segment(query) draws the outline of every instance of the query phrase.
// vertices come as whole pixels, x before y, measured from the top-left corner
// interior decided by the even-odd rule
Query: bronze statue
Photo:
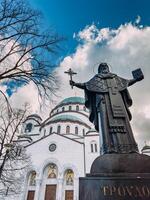
[[[79,88],[84,89],[85,93],[85,106],[89,109],[90,113],[89,120],[94,124],[97,131],[99,131],[99,127],[101,126],[102,135],[102,149],[104,154],[109,153],[125,153],[138,152],[138,148],[134,138],[130,123],[132,117],[129,108],[132,104],[132,100],[128,91],[127,88],[132,85],[138,81],[142,80],[144,77],[140,68],[132,72],[133,76],[133,79],[129,80],[122,78],[117,75],[110,72],[107,63],[101,63],[98,69],[98,73],[92,79],[85,83],[76,83],[71,80],[70,83],[71,86],[75,86]]]

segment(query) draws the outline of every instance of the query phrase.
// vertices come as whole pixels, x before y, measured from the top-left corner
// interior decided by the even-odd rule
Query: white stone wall
[[[90,172],[91,165],[94,160],[99,154],[99,135],[95,132],[89,132],[90,127],[93,128],[93,124],[90,123],[88,117],[88,110],[84,111],[84,105],[79,104],[68,104],[57,108],[51,113],[51,117],[44,122],[45,126],[39,127],[35,127],[29,134],[33,138],[34,143],[30,145],[26,148],[28,153],[31,157],[32,163],[31,168],[26,175],[24,186],[24,191],[22,195],[14,200],[26,200],[27,196],[28,189],[35,189],[35,196],[34,200],[44,200],[45,192],[45,188],[46,184],[57,184],[57,191],[56,200],[65,200],[65,189],[72,186],[64,186],[64,174],[67,169],[72,169],[74,173],[74,184],[72,189],[74,190],[74,200],[79,200],[79,177],[83,177]],[[48,180],[46,177],[44,172],[46,168],[51,162],[57,165],[58,171],[58,175],[57,179],[53,180],[54,179]],[[83,124],[77,122],[65,121],[54,122],[49,124],[50,121],[57,116],[61,116],[65,115],[77,117],[78,119],[88,125],[88,127]],[[37,174],[36,181],[36,188],[30,188],[27,183],[29,173],[31,170],[35,170]],[[97,152],[91,152],[91,142],[94,141],[97,145]],[[53,143],[56,144],[57,148],[54,152],[49,152],[49,145]],[[70,125],[70,134],[66,134],[66,127]],[[60,135],[56,134],[59,124],[61,127]],[[35,124],[35,120],[29,119],[26,123],[30,122]],[[78,135],[75,135],[75,127],[78,127]],[[79,105],[79,111],[76,111],[76,106]],[[71,111],[69,111],[69,106],[73,107]],[[50,130],[51,126],[53,129],[50,135]],[[62,112],[63,106],[64,108],[64,112]],[[85,133],[83,136],[83,128]]]
[[[93,133],[89,133],[86,137],[85,135],[85,152],[86,168],[86,173],[90,173],[91,166],[93,162],[96,158],[97,157],[100,155],[99,137],[98,133],[96,132],[91,132]],[[95,152],[95,146],[93,146],[93,153],[91,150],[91,144],[95,144],[96,143],[97,145],[97,152]]]
[[[86,126],[72,122],[58,122],[56,123],[50,124],[44,127],[45,130],[46,128],[46,132],[45,135],[49,135],[50,133],[50,129],[52,126],[52,132],[56,132],[57,134],[57,129],[59,125],[61,126],[61,130],[60,134],[66,134],[66,127],[69,126],[70,128],[70,132],[71,134],[75,134],[75,127],[78,127],[78,134],[79,136],[83,136],[83,128],[85,133],[90,130],[86,127]],[[44,131],[42,128],[42,132]]]
[[[84,146],[82,143],[76,142],[70,139],[65,138],[62,136],[54,134],[53,134],[49,136],[36,143],[32,144],[31,146],[27,147],[27,151],[31,156],[33,169],[37,172],[38,176],[37,178],[40,185],[41,186],[37,186],[36,193],[36,195],[40,198],[37,200],[44,200],[45,187],[44,170],[47,165],[51,163],[55,163],[58,168],[58,177],[56,181],[58,190],[57,193],[57,200],[63,200],[61,196],[64,196],[64,190],[62,186],[64,174],[66,169],[72,169],[74,173],[75,177],[74,182],[75,180],[74,189],[74,200],[78,200],[78,184],[79,177],[84,177],[85,175],[84,150]],[[57,146],[57,147],[56,151],[52,152],[49,151],[49,145],[54,142]],[[23,198],[25,199],[27,194],[27,190],[26,189]],[[53,184],[53,182],[50,183]]]

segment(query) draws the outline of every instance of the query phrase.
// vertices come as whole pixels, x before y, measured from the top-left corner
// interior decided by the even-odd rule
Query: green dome
[[[142,149],[142,151],[145,150],[150,150],[150,146],[149,145],[145,145]]]
[[[95,128],[92,128],[88,131],[91,132],[97,132]]]
[[[83,122],[81,119],[75,116],[69,115],[60,115],[58,116],[57,116],[51,119],[50,122],[59,121],[70,121],[68,120],[73,121],[78,121]]]
[[[75,103],[84,104],[85,103],[85,99],[81,97],[71,97],[67,98],[62,101],[58,104],[59,106],[62,105],[71,103]]]

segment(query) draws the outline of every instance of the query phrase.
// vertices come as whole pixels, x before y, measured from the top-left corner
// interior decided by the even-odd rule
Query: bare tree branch
[[[3,190],[1,191],[0,189],[0,195],[4,189],[5,192],[8,187],[11,191],[11,193],[15,193],[18,191],[15,191],[18,183],[23,177],[23,173],[30,164],[29,159],[30,158],[26,155],[24,147],[20,146],[17,142],[15,142],[20,131],[22,124],[26,118],[28,114],[28,110],[26,106],[24,110],[12,110],[11,115],[4,110],[8,108],[5,105],[4,109],[0,109],[0,161],[0,185]],[[10,148],[8,149],[6,148],[6,144],[8,146],[9,144]]]
[[[9,86],[12,82],[23,86],[32,82],[34,83],[41,99],[51,98],[51,94],[54,94],[58,88],[58,78],[54,71],[54,59],[59,49],[59,43],[63,38],[58,36],[53,30],[44,30],[40,20],[41,20],[41,14],[39,11],[32,9],[26,0],[1,0],[0,3],[0,84]],[[14,110],[9,103],[8,95],[0,89],[0,186],[4,186],[0,190],[0,194],[4,192],[8,194],[10,192],[18,193],[23,172],[29,164],[29,159],[25,152],[24,148],[20,147],[15,141],[20,133],[20,128],[27,114],[27,107],[23,110]],[[8,145],[12,146],[9,150],[5,148]],[[16,177],[16,170],[19,175]],[[22,149],[18,151],[19,147]]]
[[[31,80],[37,87],[41,98],[49,98],[58,88],[58,78],[53,72],[54,67],[51,63],[51,59],[52,54],[56,54],[59,48],[59,43],[64,38],[60,37],[51,30],[46,30],[42,31],[40,19],[42,14],[38,11],[31,9],[25,0],[2,0],[0,4],[0,61],[0,81],[5,84],[5,82],[10,83],[12,79],[16,82],[22,82],[22,84],[28,84]]]

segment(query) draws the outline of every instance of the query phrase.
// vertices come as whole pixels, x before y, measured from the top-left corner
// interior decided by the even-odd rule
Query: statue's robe
[[[105,74],[98,74],[94,76],[91,80],[85,83],[85,106],[89,109],[90,113],[89,118],[91,122],[95,124],[96,131],[99,131],[99,126],[101,123],[102,131],[102,137],[103,143],[102,147],[104,153],[108,153],[115,152],[120,153],[137,152],[138,150],[137,145],[134,138],[130,124],[131,116],[132,118],[129,108],[132,104],[132,100],[128,91],[127,88],[129,84],[129,80],[124,79],[116,75],[111,73]]]

